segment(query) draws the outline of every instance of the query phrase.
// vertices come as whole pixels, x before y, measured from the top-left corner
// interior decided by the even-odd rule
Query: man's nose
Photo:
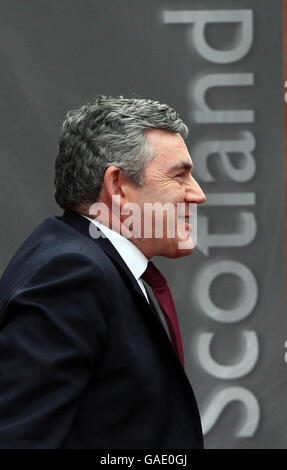
[[[192,181],[189,187],[186,191],[186,198],[189,202],[193,202],[198,204],[202,204],[206,201],[206,197],[202,189],[195,179],[191,176]]]

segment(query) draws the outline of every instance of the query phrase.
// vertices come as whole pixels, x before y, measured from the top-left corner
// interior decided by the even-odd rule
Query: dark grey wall
[[[210,430],[206,434],[207,448],[287,448],[286,413],[286,365],[284,361],[285,319],[283,102],[281,2],[246,0],[12,0],[0,2],[1,102],[1,124],[0,273],[4,269],[14,252],[35,226],[48,216],[61,213],[53,200],[53,165],[57,150],[58,131],[67,111],[77,107],[97,94],[138,96],[156,99],[172,104],[193,128],[188,144],[196,165],[200,157],[198,146],[205,141],[239,140],[243,132],[251,132],[256,142],[252,153],[256,166],[255,174],[245,182],[239,183],[228,177],[218,156],[210,160],[208,168],[216,180],[209,182],[198,172],[198,177],[206,193],[254,193],[255,203],[247,207],[207,207],[199,211],[200,216],[208,218],[209,232],[231,234],[240,231],[239,214],[244,211],[253,215],[256,222],[256,233],[251,241],[240,247],[236,246],[236,237],[231,237],[231,245],[211,246],[207,255],[201,245],[192,256],[175,261],[159,259],[158,263],[166,273],[174,293],[182,328],[188,374],[197,395],[204,424]],[[253,12],[252,47],[242,59],[231,64],[217,64],[204,59],[197,51],[191,24],[165,24],[162,13],[167,10],[209,11],[246,9]],[[216,109],[255,110],[253,122],[229,123],[196,123],[195,109],[199,109],[194,85],[201,77],[213,74],[251,74],[254,80],[253,86],[224,87],[208,91],[208,103]],[[236,275],[217,273],[221,262],[228,267],[231,262],[243,265],[256,281],[255,304],[245,317],[231,322],[232,309],[243,307],[249,293]],[[240,35],[239,25],[211,25],[206,37],[218,49],[233,49],[236,35]],[[211,374],[206,367],[208,356],[201,343],[208,333],[214,333],[210,355],[216,364]],[[218,277],[206,295],[204,291],[204,277],[214,266]],[[223,321],[214,320],[215,305],[223,310]],[[238,169],[244,165],[244,158],[234,155],[233,163]],[[207,312],[203,301],[209,294],[214,306]],[[237,378],[232,375],[241,361],[246,367]],[[225,377],[220,377],[219,365],[229,368]],[[252,332],[253,342],[244,341],[244,332]],[[199,239],[203,240],[202,224],[199,228]],[[256,363],[247,371],[254,357]]]

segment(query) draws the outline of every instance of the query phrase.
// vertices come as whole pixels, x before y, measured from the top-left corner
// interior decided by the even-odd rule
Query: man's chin
[[[184,239],[176,238],[178,239],[172,239],[173,243],[169,243],[166,247],[166,250],[159,254],[159,256],[164,256],[170,258],[177,258],[185,256],[191,254],[194,249],[194,244],[190,236],[189,236]]]

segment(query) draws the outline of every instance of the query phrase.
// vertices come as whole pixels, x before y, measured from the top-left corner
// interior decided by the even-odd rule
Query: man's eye
[[[186,173],[181,173],[179,174],[175,175],[181,177],[186,175],[184,174]]]

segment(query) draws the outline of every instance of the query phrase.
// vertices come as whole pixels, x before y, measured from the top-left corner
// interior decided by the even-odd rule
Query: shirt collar
[[[99,228],[109,240],[113,245],[120,255],[136,279],[137,280],[140,278],[146,269],[148,264],[148,260],[144,254],[129,240],[117,232],[111,229],[105,225],[98,221],[82,214],[81,215],[89,220]]]

